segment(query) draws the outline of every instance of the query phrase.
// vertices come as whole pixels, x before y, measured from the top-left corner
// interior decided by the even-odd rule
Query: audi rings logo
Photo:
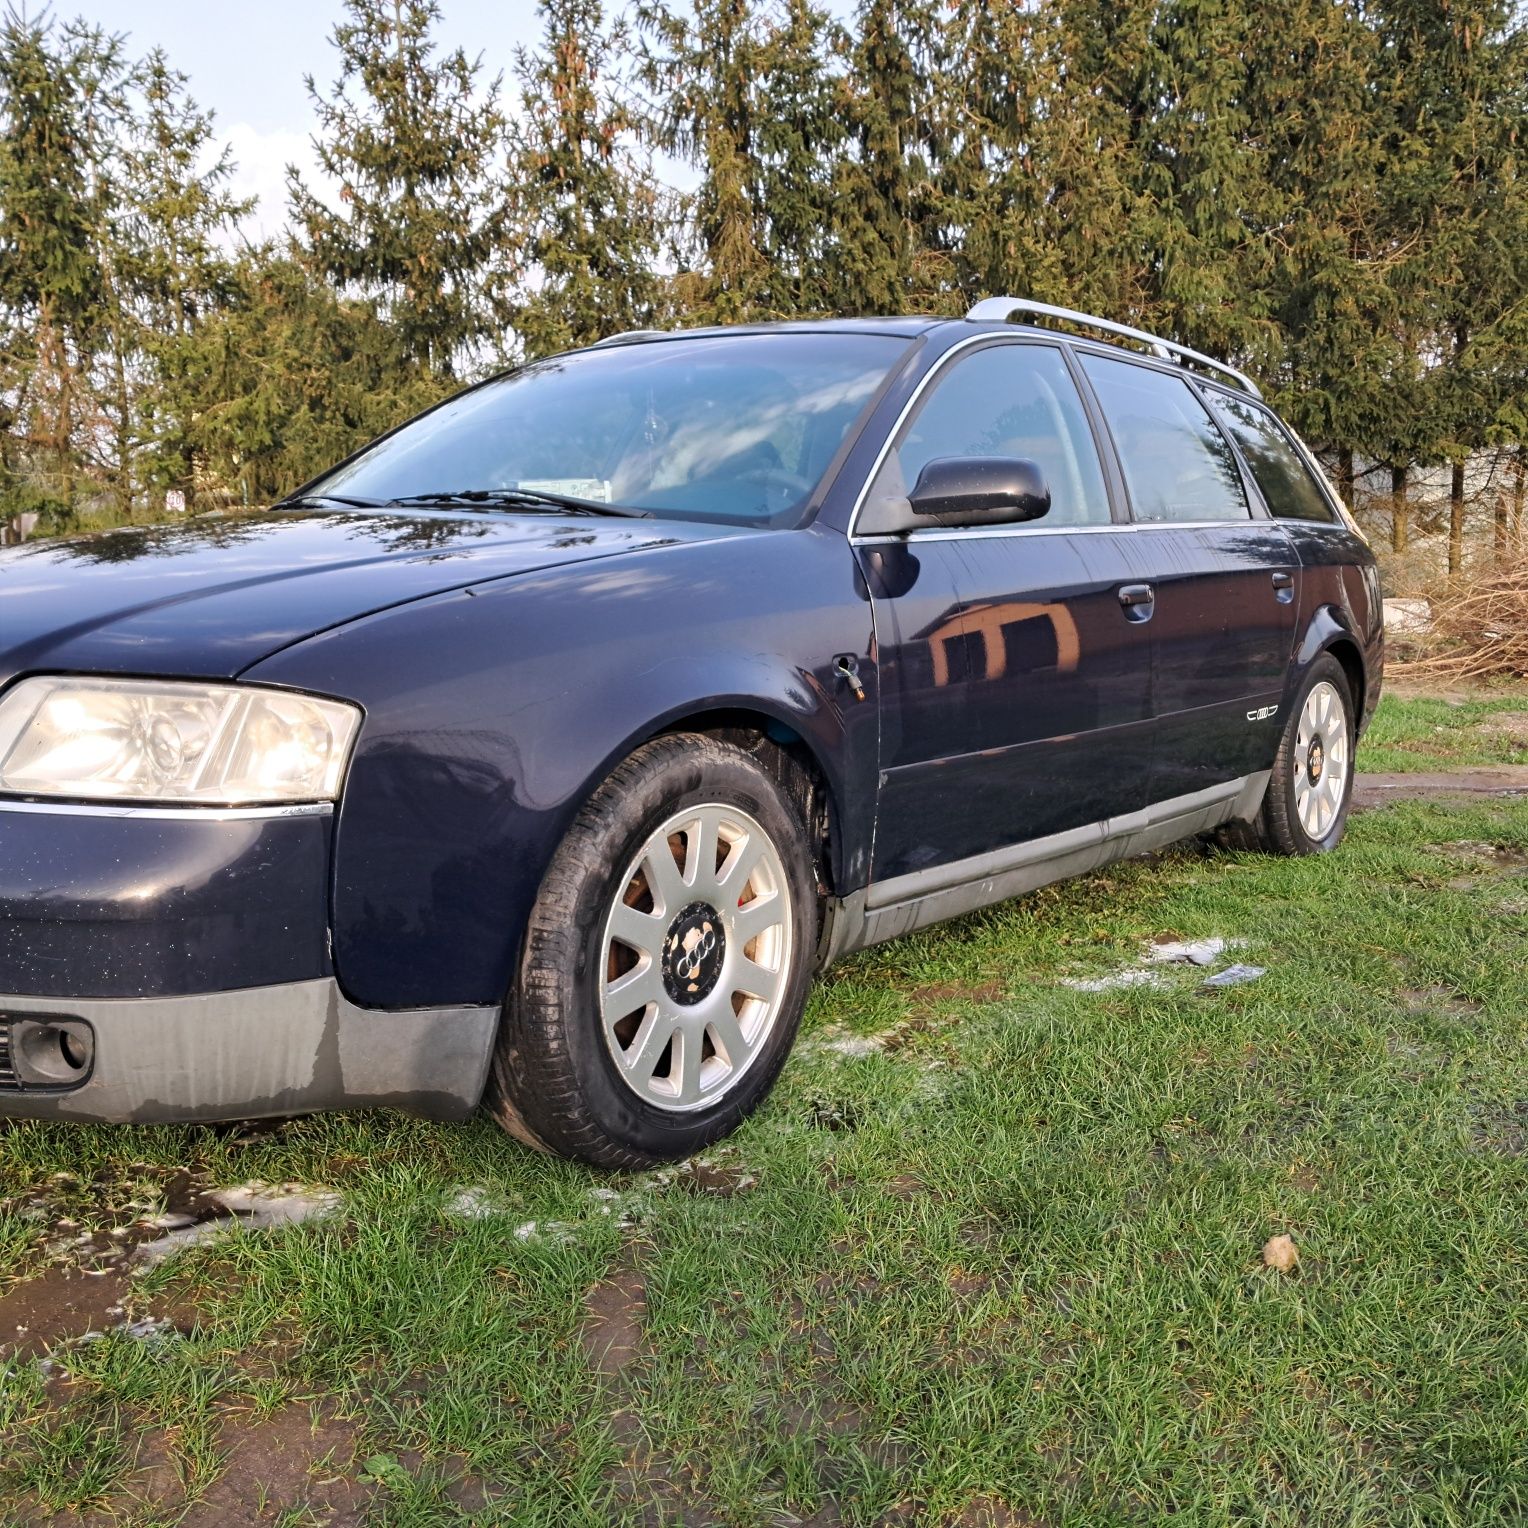
[[[693,982],[699,975],[706,961],[715,953],[717,946],[717,936],[713,925],[707,924],[687,930],[683,940],[683,949],[675,964],[676,973],[684,982]]]

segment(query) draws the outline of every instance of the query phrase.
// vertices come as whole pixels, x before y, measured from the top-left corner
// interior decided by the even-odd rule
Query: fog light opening
[[[55,1088],[72,1088],[86,1081],[93,1066],[94,1036],[90,1024],[74,1019],[45,1020],[39,1019],[19,1019],[13,1022],[11,1051],[13,1068],[22,1087]]]
[[[83,1072],[89,1065],[89,1048],[79,1036],[66,1029],[60,1028],[57,1033],[60,1052],[65,1066],[76,1072]]]

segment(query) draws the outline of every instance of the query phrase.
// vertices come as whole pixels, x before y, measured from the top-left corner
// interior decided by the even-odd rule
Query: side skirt
[[[1110,862],[1142,854],[1214,828],[1227,821],[1253,818],[1266,791],[1271,771],[1263,771],[1129,813],[1017,845],[878,882],[829,904],[819,959],[823,968],[846,954],[1027,893],[1053,882],[1088,872]]]

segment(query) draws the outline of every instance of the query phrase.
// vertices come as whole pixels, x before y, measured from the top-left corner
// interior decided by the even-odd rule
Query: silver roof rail
[[[667,336],[672,332],[658,329],[639,329],[611,334],[593,343],[589,348],[595,348]]]
[[[1203,366],[1229,377],[1255,398],[1262,399],[1261,391],[1248,376],[1227,364],[1176,342],[1120,323],[1078,311],[1017,297],[1000,296],[987,298],[976,303],[966,315],[968,321],[1009,321],[1016,312],[1059,320],[1137,341],[1146,345],[1158,357]]]

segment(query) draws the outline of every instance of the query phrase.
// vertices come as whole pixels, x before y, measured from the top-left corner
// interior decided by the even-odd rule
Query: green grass
[[[56,1352],[71,1377],[46,1383],[35,1364],[0,1369],[0,1521],[78,1512],[103,1500],[137,1522],[173,1522],[179,1507],[126,1508],[140,1449],[168,1460],[192,1497],[211,1492],[236,1455],[230,1429],[311,1404],[349,1421],[356,1453],[329,1462],[371,1492],[368,1520],[383,1524],[846,1523],[1015,1523],[1504,1524],[1528,1512],[1528,968],[1528,880],[1479,859],[1480,842],[1528,849],[1528,801],[1401,805],[1359,816],[1340,854],[1302,862],[1186,852],[1079,881],[848,961],[817,989],[799,1049],[769,1103],[713,1161],[756,1182],[725,1198],[664,1174],[613,1177],[530,1155],[482,1122],[452,1129],[383,1115],[298,1121],[253,1144],[215,1130],[14,1127],[0,1134],[0,1182],[17,1198],[65,1170],[64,1205],[83,1227],[115,1225],[183,1163],[219,1182],[296,1179],[342,1190],[342,1218],[228,1240],[170,1261],[141,1280],[140,1306],[200,1313],[190,1335],[152,1346],[118,1335]],[[1252,984],[1206,993],[1200,970],[1167,966],[1161,989],[1074,990],[1061,978],[1114,972],[1164,932],[1246,939],[1229,957],[1267,967]],[[645,1287],[641,1348],[619,1376],[599,1374],[579,1341],[590,1288],[621,1274]],[[0,1224],[0,1267],[22,1276],[40,1266],[39,1236],[13,1202]],[[504,1199],[503,1218],[453,1222],[441,1205],[462,1183],[490,1184]],[[1258,1251],[1277,1232],[1294,1236],[1301,1262],[1289,1275],[1263,1268]],[[890,1037],[868,1056],[833,1050],[845,1035]]]
[[[1377,772],[1425,772],[1454,767],[1528,764],[1528,690],[1521,689],[1503,694],[1479,693],[1468,698],[1450,699],[1385,692],[1359,752],[1359,769]]]

